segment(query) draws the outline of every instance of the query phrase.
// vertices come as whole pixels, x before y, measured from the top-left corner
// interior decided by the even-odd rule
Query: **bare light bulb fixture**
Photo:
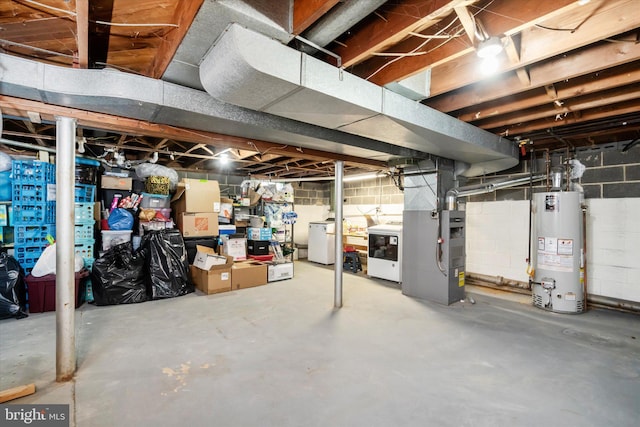
[[[498,37],[493,36],[479,42],[476,51],[477,56],[484,59],[497,56],[503,49],[502,43]]]

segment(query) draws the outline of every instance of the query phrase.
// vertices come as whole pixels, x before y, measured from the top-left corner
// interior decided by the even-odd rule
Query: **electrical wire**
[[[124,27],[157,27],[161,26],[174,27],[179,27],[179,25],[170,23],[118,23],[105,21],[93,20],[89,21],[97,24],[109,26]],[[31,4],[58,12],[67,14],[70,16],[77,17],[77,13],[75,12],[59,8],[41,3],[34,0],[22,0],[16,2],[20,3],[23,2]]]
[[[66,54],[36,47],[27,45],[20,43],[4,39],[0,39],[0,43],[6,44],[14,46],[23,48],[27,48],[35,51],[48,54],[57,56],[61,56],[74,59],[74,55]]]
[[[369,80],[385,68],[406,56],[419,56],[414,54],[428,44],[433,39],[426,39],[426,40],[410,51],[403,56],[398,56],[384,64],[364,79]],[[461,28],[452,34],[447,34],[449,37],[444,42],[421,54],[422,55],[430,53],[443,46],[447,43],[461,36],[465,29]],[[442,29],[434,35],[439,36],[446,31],[459,20],[454,19]],[[478,10],[473,16],[488,9],[487,8],[495,1],[493,0]],[[374,53],[373,55],[380,56]]]

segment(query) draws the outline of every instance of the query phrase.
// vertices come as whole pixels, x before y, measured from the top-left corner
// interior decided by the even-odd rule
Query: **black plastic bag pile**
[[[139,253],[144,254],[148,273],[147,288],[149,297],[153,300],[180,296],[194,291],[194,287],[189,278],[189,267],[187,253],[181,233],[176,229],[153,231],[143,236]]]
[[[187,254],[182,236],[178,230],[170,229],[149,232],[143,238],[139,249],[133,253],[131,241],[113,247],[104,253],[102,257],[95,260],[92,271],[92,283],[95,302],[98,305],[110,305],[143,302],[149,300],[177,297],[194,291],[194,287],[189,278],[189,269]]]
[[[145,277],[145,261],[143,257],[133,253],[131,241],[114,246],[94,261],[91,276],[94,301],[97,305],[111,305],[143,302],[147,300]]]
[[[26,312],[26,288],[24,282],[24,273],[20,265],[16,259],[5,252],[0,252],[0,319],[11,318],[13,317],[19,319],[29,316]]]

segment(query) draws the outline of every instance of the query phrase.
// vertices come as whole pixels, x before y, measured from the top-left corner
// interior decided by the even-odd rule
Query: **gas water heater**
[[[582,193],[577,191],[554,191],[534,194],[532,205],[533,224],[532,231],[532,259],[533,275],[531,282],[533,305],[550,311],[564,313],[581,313],[585,310],[583,236]]]

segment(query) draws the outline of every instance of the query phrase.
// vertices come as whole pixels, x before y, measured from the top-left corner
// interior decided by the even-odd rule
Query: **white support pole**
[[[75,210],[74,200],[75,182],[75,146],[76,120],[65,117],[56,117],[56,146],[57,150],[56,165],[56,300],[56,381],[61,382],[69,381],[73,378],[76,368],[75,329],[75,276],[74,267],[75,250],[74,246]]]
[[[334,302],[334,308],[342,308],[342,289],[343,267],[343,180],[343,161],[336,161],[335,164],[335,247],[334,283],[335,281]]]

